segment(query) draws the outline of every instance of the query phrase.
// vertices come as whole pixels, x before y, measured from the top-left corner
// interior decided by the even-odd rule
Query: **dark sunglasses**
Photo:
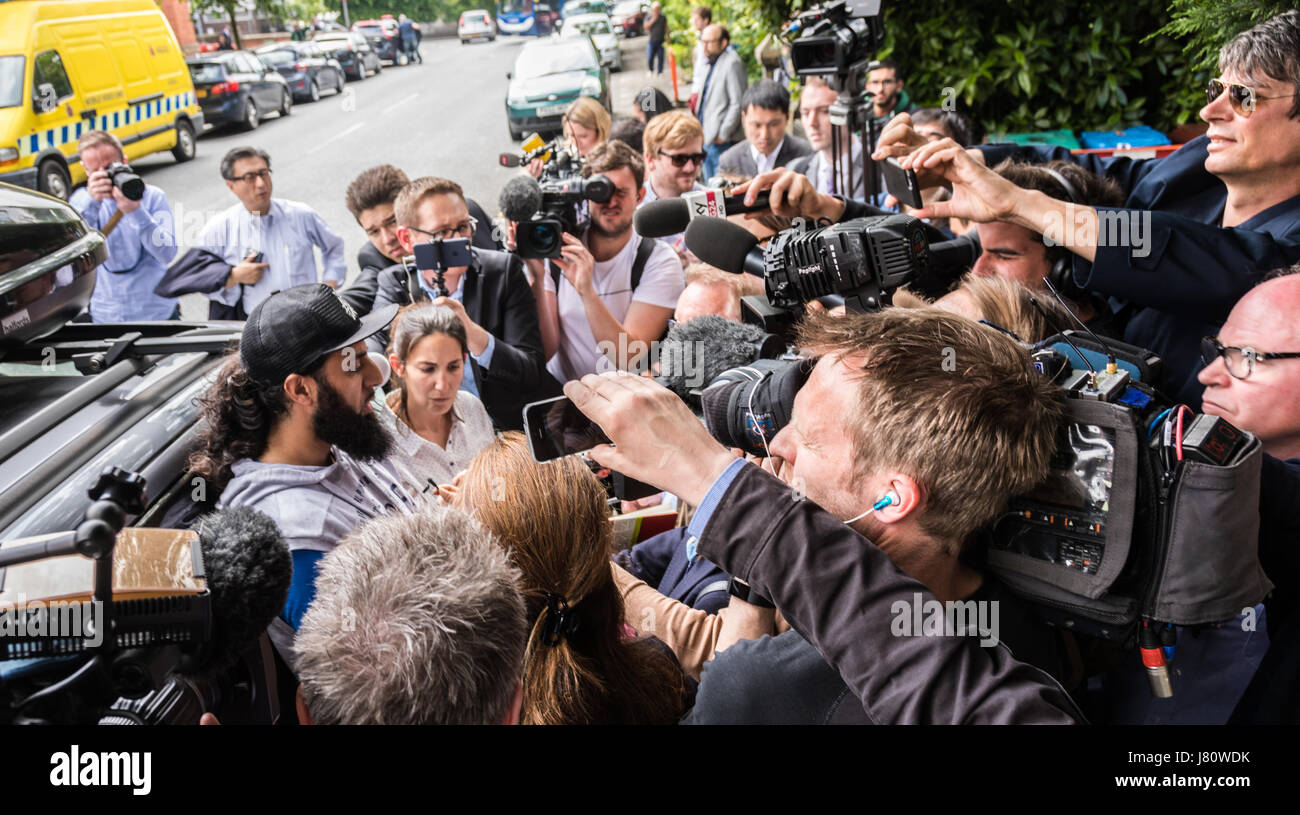
[[[1258,96],[1253,88],[1245,85],[1233,83],[1227,84],[1218,79],[1209,79],[1206,90],[1207,104],[1213,104],[1225,91],[1228,91],[1230,104],[1237,114],[1247,118],[1254,112],[1257,101],[1284,98],[1289,98],[1290,94],[1286,95],[1266,97]]]
[[[1300,358],[1300,353],[1271,353],[1259,352],[1250,347],[1240,347],[1224,346],[1214,337],[1207,337],[1202,338],[1201,347],[1202,360],[1207,367],[1217,358],[1222,358],[1230,375],[1241,380],[1247,379],[1253,372],[1257,362],[1263,360],[1271,360]]]
[[[688,163],[692,163],[697,166],[701,166],[705,160],[707,155],[705,152],[682,154],[668,154],[661,149],[657,151],[659,155],[669,159],[676,168],[684,168]]]

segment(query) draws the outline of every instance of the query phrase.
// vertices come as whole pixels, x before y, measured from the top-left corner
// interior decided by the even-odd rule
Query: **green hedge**
[[[1069,4],[1050,4],[1035,0],[930,0],[926,2],[885,2],[886,39],[878,54],[900,62],[911,97],[920,105],[953,105],[991,133],[1057,129],[1107,129],[1142,123],[1164,130],[1195,119],[1210,72],[1206,65],[1184,54],[1188,39],[1158,31],[1172,21],[1166,0],[1086,0]],[[730,0],[726,4],[714,3],[715,20],[727,24],[754,77],[759,73],[752,51],[768,31],[808,4],[781,0]],[[688,26],[692,0],[663,0],[670,24],[670,41],[681,67],[689,66],[693,35]],[[1229,26],[1219,34],[1223,41],[1236,32]],[[1184,6],[1189,0],[1172,0]]]

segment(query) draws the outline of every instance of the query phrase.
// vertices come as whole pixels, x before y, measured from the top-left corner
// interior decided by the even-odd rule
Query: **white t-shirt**
[[[624,248],[612,259],[594,264],[593,284],[602,301],[616,320],[623,322],[633,301],[673,309],[684,287],[684,275],[679,256],[667,245],[658,240],[646,263],[637,290],[631,291],[631,270],[637,247],[643,238],[634,232]],[[548,361],[547,370],[562,383],[590,373],[600,373],[614,369],[615,365],[601,353],[590,327],[581,297],[562,274],[557,298],[560,340],[558,352]],[[548,267],[545,282],[547,291],[556,292],[554,281]],[[632,353],[615,349],[619,358],[630,357]]]

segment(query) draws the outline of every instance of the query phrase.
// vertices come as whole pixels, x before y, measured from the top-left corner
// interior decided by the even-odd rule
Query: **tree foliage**
[[[1038,0],[930,0],[923,2],[884,2],[885,38],[877,56],[894,58],[901,66],[910,95],[918,104],[939,106],[946,101],[993,133],[1055,129],[1109,129],[1144,123],[1165,131],[1194,119],[1203,102],[1203,91],[1217,49],[1235,33],[1285,8],[1288,3],[1271,0],[1087,0],[1065,4],[1046,4]],[[802,0],[730,0],[713,4],[715,22],[726,24],[740,53],[756,77],[755,45],[795,14],[816,4]],[[690,9],[700,0],[661,0],[670,21],[670,43],[680,65],[689,65],[694,36],[689,26]]]

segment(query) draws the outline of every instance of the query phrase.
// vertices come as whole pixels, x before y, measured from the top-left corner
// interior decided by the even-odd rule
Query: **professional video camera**
[[[114,162],[105,169],[114,186],[118,187],[126,198],[133,201],[139,201],[143,198],[145,190],[145,182],[133,171],[129,165],[121,162]]]
[[[769,332],[787,337],[806,303],[829,296],[839,297],[849,311],[866,312],[878,310],[891,302],[892,293],[901,286],[911,285],[925,291],[936,287],[936,278],[950,279],[952,269],[968,267],[978,253],[978,244],[966,239],[931,244],[930,235],[942,234],[909,215],[891,214],[867,217],[813,229],[797,226],[777,234],[761,249],[754,234],[721,218],[693,218],[686,227],[685,244],[701,260],[727,272],[752,274],[765,280],[766,297],[743,297],[744,318]]]
[[[1060,387],[1066,408],[1048,478],[1028,494],[1013,498],[1005,511],[981,533],[983,565],[1018,595],[1030,601],[1043,619],[1063,629],[1105,640],[1125,648],[1140,647],[1155,696],[1166,697],[1173,693],[1163,649],[1174,646],[1175,626],[1192,626],[1229,620],[1260,601],[1272,587],[1257,561],[1261,442],[1220,418],[1168,402],[1144,380],[1160,361],[1146,350],[1066,330],[1032,348],[1033,366]],[[761,360],[718,376],[701,394],[706,427],[721,443],[763,456],[776,433],[790,421],[795,397],[811,372],[812,361]]]
[[[560,256],[563,233],[577,234],[579,227],[579,206],[588,201],[600,203],[609,201],[614,191],[614,185],[606,176],[599,174],[585,178],[575,177],[538,184],[532,177],[520,176],[507,183],[500,195],[499,204],[505,219],[517,222],[515,252],[523,258],[555,258]]]
[[[535,160],[542,160],[541,182],[554,181],[580,176],[585,162],[559,138],[546,143],[538,134],[532,133],[523,141],[520,153],[501,153],[499,157],[500,167],[514,168],[531,164]]]
[[[803,11],[783,30],[782,37],[790,46],[791,72],[800,77],[821,76],[840,95],[829,111],[830,122],[836,126],[832,131],[832,155],[848,154],[840,126],[852,137],[860,133],[863,141],[861,170],[868,198],[874,198],[879,191],[879,176],[868,162],[879,135],[873,118],[871,96],[866,90],[866,75],[876,52],[883,41],[884,33],[880,0],[837,0]],[[854,189],[852,165],[842,169],[837,161],[835,169],[835,189],[843,193]]]
[[[93,502],[76,530],[0,544],[0,632],[0,723],[71,724],[196,724],[201,713],[214,712],[226,723],[273,723],[278,715],[274,654],[264,634],[286,599],[292,568],[288,550],[273,521],[248,508],[221,510],[202,520],[196,531],[125,528],[125,521],[144,507],[144,478],[112,467],[89,492]]]

